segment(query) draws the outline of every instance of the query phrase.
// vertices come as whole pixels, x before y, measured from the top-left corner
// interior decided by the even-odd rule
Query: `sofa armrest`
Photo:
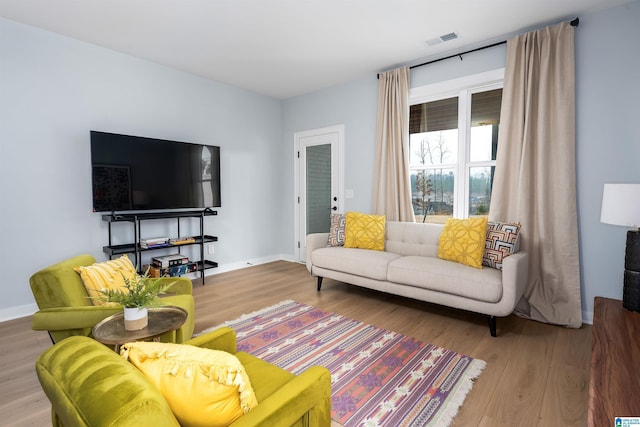
[[[229,427],[250,427],[292,426],[300,419],[305,418],[303,425],[319,427],[331,425],[331,375],[326,368],[319,366],[311,366],[261,402],[255,408],[232,423]]]
[[[309,272],[312,273],[312,269],[311,254],[314,250],[322,247],[326,247],[329,235],[329,233],[311,233],[306,236],[306,266]]]
[[[180,295],[192,295],[192,282],[189,278],[183,277],[162,277],[158,279],[160,283],[173,282],[165,292]]]
[[[62,307],[43,309],[33,314],[32,319],[32,330],[39,330],[57,331],[88,328],[92,328],[99,322],[107,317],[122,311],[122,307],[100,306],[81,306],[79,307]]]
[[[234,354],[236,351],[236,337],[235,332],[232,328],[226,327],[221,327],[221,328],[193,338],[184,342],[186,344],[209,349],[219,350]]]
[[[527,252],[520,251],[503,259],[502,281],[503,287],[503,300],[511,307],[508,313],[502,314],[505,316],[511,314],[520,300],[527,286],[528,280],[528,273],[529,261]]]

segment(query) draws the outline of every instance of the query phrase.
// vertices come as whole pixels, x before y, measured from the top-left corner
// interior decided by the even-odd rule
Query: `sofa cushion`
[[[197,427],[205,427],[226,426],[249,411],[258,404],[248,376],[243,366],[237,357],[227,352],[180,344],[149,342],[133,342],[122,345],[121,354],[148,377],[163,395],[182,426]]]
[[[438,257],[445,260],[453,261],[477,268],[482,268],[482,260],[486,239],[487,217],[479,218],[457,219],[452,218],[448,219],[440,236],[438,250]]]
[[[391,261],[401,257],[400,255],[387,252],[367,250],[354,248],[336,247],[327,247],[314,250],[311,255],[313,265],[321,268],[353,274],[378,280],[386,280],[387,276],[387,265]]]
[[[509,223],[493,222],[489,221],[487,227],[487,231],[486,240],[483,258],[483,265],[501,270],[503,259],[518,251],[519,233],[522,224],[516,223]]]
[[[437,257],[438,245],[439,238],[443,228],[442,224],[416,223],[389,221],[386,225],[386,232],[385,251],[403,255],[430,256]]]
[[[370,215],[357,212],[347,212],[346,217],[345,238],[344,247],[349,248],[356,248],[384,251],[385,228],[386,218],[384,215]]]
[[[387,281],[393,282],[461,296],[481,301],[493,303],[499,301],[502,296],[502,277],[501,272],[495,269],[477,269],[459,263],[448,261],[433,257],[406,256],[392,261],[388,265]]]

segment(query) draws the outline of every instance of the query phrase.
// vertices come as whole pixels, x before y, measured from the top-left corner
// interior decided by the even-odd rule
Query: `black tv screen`
[[[90,131],[91,145],[93,212],[101,212],[220,207],[220,147],[94,131]]]

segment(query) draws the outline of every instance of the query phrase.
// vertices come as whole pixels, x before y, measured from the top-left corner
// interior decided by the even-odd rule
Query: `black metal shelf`
[[[133,243],[107,246],[103,246],[103,252],[110,256],[130,253],[152,251],[157,250],[177,248],[202,244],[213,243],[219,241],[216,236],[205,235],[202,239],[200,236],[194,236],[195,242],[176,244],[170,244],[162,246],[158,246],[149,248],[145,248],[137,244]]]
[[[201,274],[202,283],[204,284],[204,271],[218,266],[217,262],[205,259],[204,254],[204,245],[218,241],[218,237],[203,234],[204,224],[203,225],[204,217],[217,215],[217,211],[207,209],[200,211],[186,211],[164,212],[121,214],[107,214],[102,216],[103,221],[108,222],[109,227],[109,244],[103,247],[103,252],[108,255],[110,259],[114,256],[132,253],[134,254],[136,264],[141,266],[142,262],[141,254],[148,251],[178,249],[182,247],[192,246],[196,245],[200,247],[200,261],[192,261],[197,265],[197,269]],[[148,248],[144,248],[139,244],[140,236],[141,222],[147,220],[170,219],[177,219],[178,223],[178,235],[180,235],[180,218],[199,218],[200,222],[200,235],[194,236],[194,242],[167,245]],[[112,245],[112,223],[118,223],[120,222],[128,222],[133,224],[134,228],[134,237],[137,242],[116,245]]]
[[[206,216],[217,216],[217,211],[206,209],[202,211],[198,210],[167,212],[162,212],[123,214],[117,214],[115,213],[102,215],[102,220],[106,222],[133,222],[137,221],[159,219],[182,218],[190,217],[194,218]]]

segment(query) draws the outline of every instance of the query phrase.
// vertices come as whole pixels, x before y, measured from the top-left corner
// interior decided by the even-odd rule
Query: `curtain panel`
[[[527,33],[508,40],[495,179],[492,194],[490,219],[497,221],[516,221],[522,224],[521,248],[529,253],[529,281],[522,300],[516,309],[517,314],[539,321],[572,327],[580,327],[582,322],[576,192],[575,143],[575,93],[574,28],[566,22],[558,25]]]
[[[411,194],[409,162],[409,67],[402,68],[379,74],[379,82],[374,175],[372,198],[372,213],[380,215],[386,215],[386,220],[411,222],[415,222]]]

